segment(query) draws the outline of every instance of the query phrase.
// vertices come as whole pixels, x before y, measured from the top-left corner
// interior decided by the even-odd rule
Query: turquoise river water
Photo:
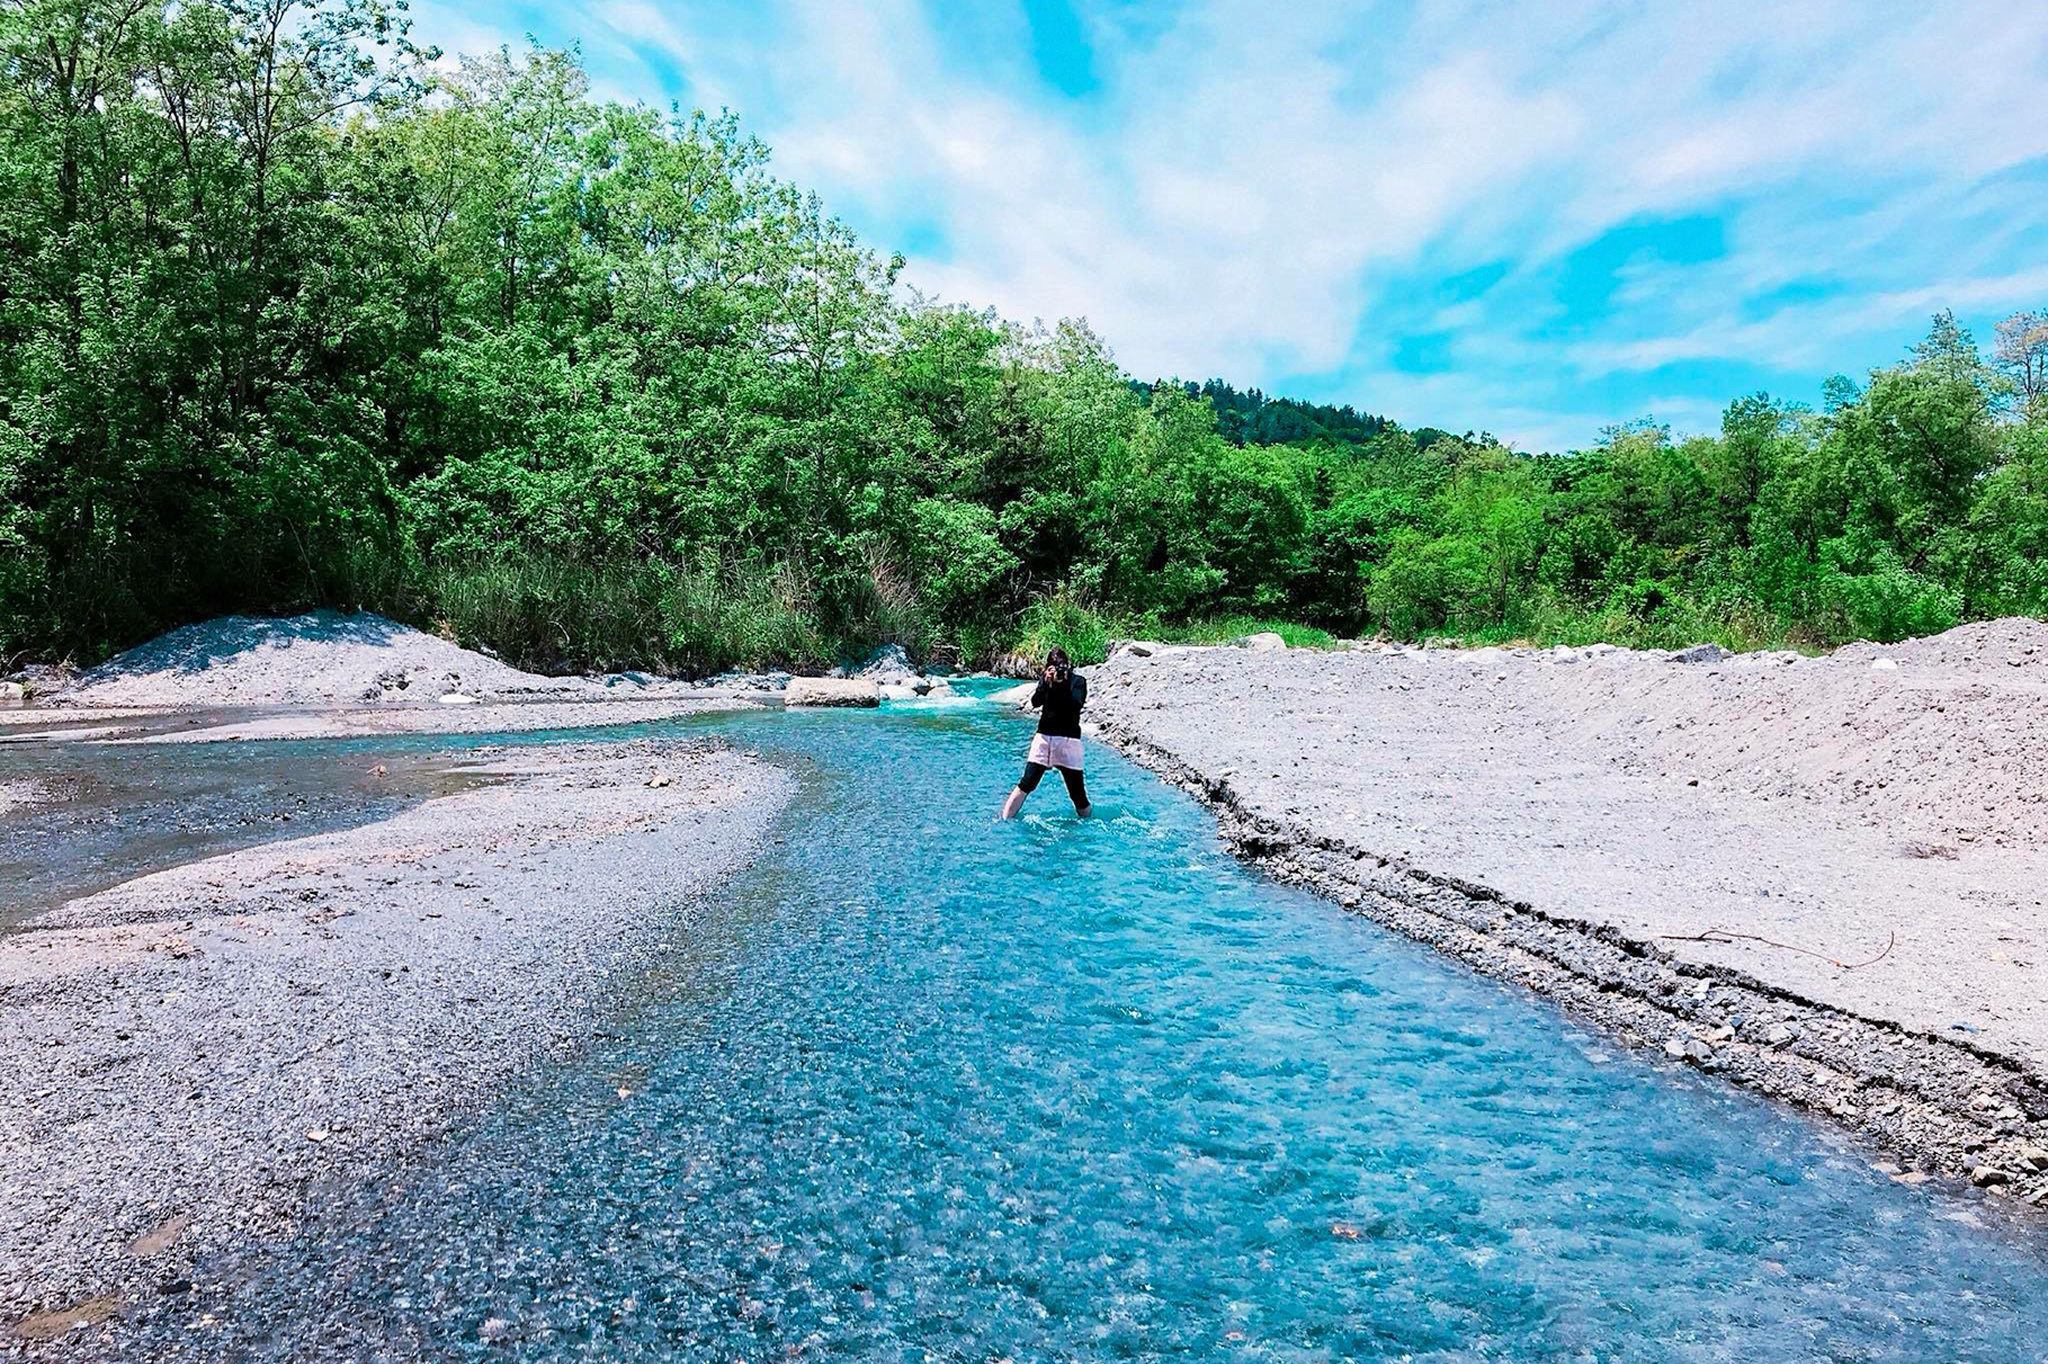
[[[2048,1357],[2048,1255],[2038,1232],[1954,1191],[1902,1188],[1795,1115],[1686,1071],[1621,1052],[1517,989],[1480,979],[1325,902],[1257,878],[1230,859],[1199,807],[1096,745],[1089,779],[1102,817],[1080,823],[1052,781],[1009,826],[989,819],[1016,771],[1029,726],[989,705],[691,719],[654,730],[717,732],[798,766],[806,782],[769,854],[701,912],[613,1038],[505,1102],[421,1170],[328,1217],[247,1273],[220,1337],[246,1358],[701,1360],[2027,1361]]]

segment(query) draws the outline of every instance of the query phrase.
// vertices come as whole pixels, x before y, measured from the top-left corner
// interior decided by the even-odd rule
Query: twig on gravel
[[[1817,958],[1846,971],[1873,965],[1888,957],[1896,943],[1896,931],[1889,933],[1886,947],[1876,955],[1865,961],[1849,963],[1816,951],[1753,934],[1743,933],[1717,928],[1711,928],[1700,934],[1670,934],[1658,935],[1664,940],[1728,943],[1738,940],[1751,941]]]

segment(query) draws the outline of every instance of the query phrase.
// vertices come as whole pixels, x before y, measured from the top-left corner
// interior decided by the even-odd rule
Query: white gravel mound
[[[489,699],[578,697],[603,693],[602,685],[578,678],[550,678],[521,671],[492,658],[372,613],[347,614],[325,610],[286,618],[223,617],[174,630],[90,669],[64,697],[65,704],[103,706],[309,706],[389,702],[432,703],[449,694]]]

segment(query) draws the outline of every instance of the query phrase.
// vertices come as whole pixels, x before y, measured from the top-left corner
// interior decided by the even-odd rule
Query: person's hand
[[[1042,681],[1047,685],[1057,685],[1057,680],[1056,670],[1052,664],[1046,664],[1042,671]]]

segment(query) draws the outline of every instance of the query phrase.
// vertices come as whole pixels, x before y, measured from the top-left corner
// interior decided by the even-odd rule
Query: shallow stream
[[[1409,942],[1239,867],[1194,803],[1094,745],[1089,779],[1101,817],[1077,822],[1056,782],[1042,786],[1019,823],[989,821],[1017,768],[1027,727],[991,706],[719,716],[651,728],[718,732],[797,766],[806,782],[768,856],[700,913],[617,1038],[506,1101],[425,1168],[322,1209],[302,1237],[255,1265],[204,1336],[231,1355],[350,1359],[1371,1360],[2021,1361],[2041,1358],[2048,1338],[2048,1256],[2039,1235],[1956,1193],[1900,1187],[1796,1116],[1688,1072],[1619,1052],[1516,989],[1477,978]]]

